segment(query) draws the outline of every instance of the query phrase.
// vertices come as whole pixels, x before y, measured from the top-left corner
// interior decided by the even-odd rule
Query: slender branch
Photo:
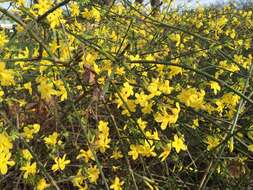
[[[213,164],[213,159],[212,159],[209,164],[209,165],[204,174],[201,180],[201,182],[198,188],[198,190],[204,189],[203,188],[204,184],[206,179]]]
[[[70,2],[72,0],[65,0],[60,3],[51,8],[43,14],[39,16],[38,15],[37,22],[43,21],[42,20],[45,18],[51,13],[62,6],[63,6]]]

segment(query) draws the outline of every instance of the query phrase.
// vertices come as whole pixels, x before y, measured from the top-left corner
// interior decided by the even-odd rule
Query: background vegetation
[[[169,0],[145,2],[141,1],[131,2],[127,0],[117,1],[92,1],[86,0],[70,1],[35,0],[28,3],[22,0],[17,0],[8,8],[0,8],[1,17],[9,20],[17,25],[13,31],[2,29],[0,33],[0,189],[111,189],[115,190],[130,189],[250,189],[252,185],[253,119],[253,84],[252,40],[253,22],[251,5],[230,3],[222,6],[198,7],[194,9],[171,9],[174,2]]]

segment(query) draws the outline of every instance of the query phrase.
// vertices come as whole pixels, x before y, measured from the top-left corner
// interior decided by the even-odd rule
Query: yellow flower
[[[151,54],[147,55],[147,57],[146,55],[145,60],[150,61],[154,61],[155,59],[155,57]]]
[[[253,144],[249,145],[248,146],[248,150],[252,152],[253,152]]]
[[[180,34],[171,34],[169,37],[171,40],[175,42],[177,47],[180,45],[181,39],[181,38]]]
[[[134,95],[133,87],[127,82],[126,81],[123,85],[123,87],[120,92],[121,96],[126,99],[127,99],[129,96]]]
[[[232,93],[227,93],[225,94],[224,94],[221,100],[223,103],[228,105],[232,107],[232,108],[238,104],[240,99],[240,96],[236,95],[235,95]]]
[[[138,158],[140,151],[140,145],[135,145],[131,144],[130,146],[130,150],[131,149],[128,153],[129,156],[132,156],[132,159],[135,160]]]
[[[147,89],[150,93],[149,97],[152,98],[156,96],[157,96],[161,95],[161,91],[159,89],[160,84],[159,79],[155,79],[157,80],[153,80],[148,86]]]
[[[136,55],[129,55],[129,59],[132,61],[140,60],[140,56],[138,54]]]
[[[35,7],[38,11],[38,15],[42,15],[47,11],[48,11],[53,4],[51,0],[38,0],[38,3],[34,5],[34,9]]]
[[[47,20],[49,21],[50,25],[51,28],[53,29],[60,25],[60,24],[64,24],[65,22],[65,20],[63,18],[63,9],[59,9],[61,8],[57,9],[51,13],[47,16]]]
[[[142,107],[146,107],[147,106],[149,102],[147,101],[150,99],[149,95],[147,95],[143,92],[139,93],[141,94],[135,93],[136,100],[135,98],[135,104],[138,104]]]
[[[49,136],[44,138],[45,143],[50,146],[55,146],[57,142],[57,139],[59,135],[57,132],[55,132],[51,135],[49,135]]]
[[[51,99],[52,95],[56,95],[57,91],[56,93],[56,90],[54,90],[54,86],[52,82],[47,82],[47,80],[43,79],[45,80],[40,80],[40,84],[38,86],[38,90],[40,93],[41,94],[41,98],[47,101],[49,101]]]
[[[170,153],[172,148],[172,144],[170,143],[168,143],[164,146],[163,151],[160,155],[159,158],[161,158],[161,161],[163,161],[168,157]]]
[[[24,6],[25,4],[25,0],[18,0],[16,1],[19,6]]]
[[[7,69],[5,68],[5,64],[4,62],[0,62],[0,81],[2,86],[7,86],[14,85],[15,83],[14,77],[14,73],[13,70],[9,69]]]
[[[0,151],[0,172],[3,176],[4,175],[7,173],[8,169],[8,165],[11,166],[12,166],[16,163],[14,161],[10,160],[9,160],[11,156],[11,153],[10,152],[6,152],[2,151],[1,153]]]
[[[3,90],[0,90],[0,102],[4,101],[3,100],[4,92]]]
[[[122,152],[118,150],[114,150],[111,157],[109,158],[112,158],[116,160],[117,160],[123,157]]]
[[[214,82],[216,81],[211,81],[210,84],[211,89],[213,89],[215,96],[217,93],[217,92],[221,90],[221,88],[219,84],[220,83]]]
[[[90,159],[92,160],[96,160],[95,159],[93,155],[91,150],[89,149],[86,151],[82,149],[81,148],[80,152],[76,158],[79,159],[84,158],[84,159],[87,164]]]
[[[236,72],[240,71],[240,68],[236,65],[233,63],[228,64],[227,61],[228,60],[223,60],[225,61],[220,61],[219,63],[221,67],[225,68],[227,70],[232,72]],[[230,77],[232,74],[234,73],[230,73]]]
[[[0,31],[0,48],[1,48],[8,42],[7,37],[4,32],[5,31]]]
[[[109,144],[111,140],[110,141],[109,135],[109,131],[108,122],[100,121],[99,120],[98,131],[99,129],[98,139],[96,143],[97,146],[101,153],[103,153],[110,147]]]
[[[41,179],[40,179],[37,185],[37,190],[43,190],[50,186],[50,184],[47,184],[46,180],[43,178]]]
[[[27,160],[29,161],[33,158],[29,150],[27,149],[23,149],[22,152],[23,157]]]
[[[38,133],[40,129],[40,124],[34,124],[32,125],[33,131],[34,133]]]
[[[175,148],[177,153],[181,152],[179,151],[181,150],[185,150],[183,151],[187,150],[187,147],[184,143],[184,138],[183,137],[179,137],[176,135],[174,135],[174,141],[172,143],[172,147],[174,147]]]
[[[34,135],[33,131],[34,130],[28,127],[24,127],[23,131],[24,132],[20,134],[25,138],[28,139],[28,140],[33,138],[33,133]]]
[[[218,112],[221,114],[222,113],[225,106],[223,102],[221,101],[223,100],[218,99],[214,101],[216,102],[215,103],[217,107],[216,110]]]
[[[99,170],[96,165],[95,166],[89,167],[87,170],[88,178],[91,183],[96,183],[99,177],[100,172],[99,171]]]
[[[24,127],[23,130],[23,134],[22,132],[23,137],[27,139],[28,140],[32,139],[34,137],[32,136],[39,132],[40,128],[40,125],[38,124],[32,124],[34,125],[29,125]]]
[[[70,163],[70,160],[65,160],[66,156],[66,154],[63,155],[65,156],[61,157],[63,158],[57,157],[54,159],[55,163],[52,167],[52,169],[55,173],[58,169],[59,170],[63,171],[64,170],[66,165]]]
[[[152,131],[146,131],[145,134],[148,139],[155,140],[159,141],[160,140],[159,135],[157,130],[155,128],[155,132],[154,130],[152,134]]]
[[[82,13],[82,17],[87,19],[91,19],[91,13],[90,12],[86,7]]]
[[[95,21],[99,22],[101,19],[100,11],[93,7],[92,10],[88,10],[86,7],[82,13],[82,17],[83,17],[90,20],[91,19],[95,19]]]
[[[60,96],[60,101],[62,101],[66,100],[68,96],[67,94],[67,90],[65,88],[63,81],[59,80],[55,81],[54,82],[54,83],[58,90],[56,91],[55,96],[56,94],[59,98]]]
[[[207,137],[204,142],[207,144],[208,144],[207,150],[209,151],[214,148],[218,146],[220,143],[220,138],[219,138],[216,136],[207,136]]]
[[[91,13],[93,18],[94,18],[96,22],[99,22],[101,19],[100,11],[93,7],[92,8]]]
[[[99,138],[97,142],[96,143],[97,147],[101,153],[104,153],[106,150],[107,149],[110,147],[109,144],[111,140],[110,139],[109,137],[108,139],[108,135],[103,135],[105,134],[101,133],[99,134]]]
[[[86,180],[85,176],[82,175],[82,171],[80,168],[77,173],[73,179],[72,178],[72,182],[74,186],[79,188],[79,190],[81,189],[84,190],[88,190],[88,187],[86,183],[85,182],[85,178]]]
[[[73,16],[78,16],[80,13],[79,7],[77,3],[73,3],[70,5],[70,9]]]
[[[120,181],[120,179],[116,176],[111,186],[110,185],[110,189],[117,190],[122,190],[122,186],[124,183],[124,181]]]
[[[154,141],[149,141],[149,143],[145,140],[144,144],[141,146],[140,152],[143,156],[150,157],[152,156],[153,157],[157,155],[155,151],[154,153],[155,146],[152,146],[153,142]]]
[[[125,102],[129,109],[129,112],[125,105],[124,106],[123,108],[122,115],[128,115],[126,116],[130,117],[130,112],[132,112],[132,113],[136,111],[136,106],[134,102],[134,100],[126,99]]]
[[[143,130],[146,128],[147,124],[147,122],[142,120],[140,117],[137,121],[138,124],[142,131]]]
[[[170,79],[179,74],[182,75],[183,71],[184,70],[180,67],[176,66],[169,66],[168,68],[170,69],[169,73],[169,77]]]
[[[162,82],[161,83],[159,87],[159,90],[163,92],[165,94],[170,94],[173,89],[173,87],[170,87],[170,83],[169,80],[166,80]]]
[[[179,103],[176,103],[176,108],[170,108],[170,109],[172,113],[173,114],[168,114],[165,107],[164,109],[163,107],[162,113],[159,113],[155,114],[155,121],[158,121],[156,122],[161,123],[161,126],[160,126],[162,130],[165,130],[166,129],[168,124],[172,124],[176,123],[179,115],[180,109]]]
[[[108,122],[103,121],[99,121],[98,128],[100,133],[104,133],[102,134],[107,135],[109,134]]]
[[[36,166],[36,162],[35,162],[32,164],[29,163],[31,162],[27,162],[26,165],[20,168],[21,171],[25,171],[24,176],[22,176],[26,179],[28,178],[28,174],[29,175],[32,174],[30,175],[35,175],[37,170]]]
[[[26,83],[24,84],[24,88],[28,90],[29,94],[32,95],[32,87],[31,82]]]
[[[187,106],[189,106],[196,109],[203,109],[204,107],[204,101],[205,91],[203,90],[202,89],[199,93],[196,88],[189,88],[187,89],[183,89],[181,93],[176,97]]]
[[[199,120],[198,119],[194,119],[193,122],[192,128],[195,129],[198,127],[199,127]]]
[[[122,76],[123,75],[125,74],[125,70],[124,69],[126,68],[122,67],[117,67],[115,73]]]
[[[0,152],[4,151],[8,151],[13,148],[13,145],[10,138],[7,133],[3,132],[4,133],[0,133]]]

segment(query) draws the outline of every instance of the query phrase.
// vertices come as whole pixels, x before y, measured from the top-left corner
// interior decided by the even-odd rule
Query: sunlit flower
[[[63,171],[65,169],[66,165],[68,165],[70,162],[70,160],[65,160],[66,156],[66,154],[64,154],[62,158],[58,157],[57,157],[54,159],[55,163],[52,167],[52,169],[55,173],[58,169],[59,170]]]

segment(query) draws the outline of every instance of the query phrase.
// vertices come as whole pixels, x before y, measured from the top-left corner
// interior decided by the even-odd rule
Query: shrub
[[[199,7],[192,10],[172,10],[170,1],[164,1],[161,10],[125,1],[113,1],[110,5],[96,3],[92,1],[57,1],[45,0],[33,1],[29,4],[19,0],[12,4],[12,10],[0,9],[3,15],[18,24],[14,32],[0,31],[0,104],[1,108],[0,149],[0,157],[1,189],[12,189],[16,186],[20,189],[115,189],[231,189],[236,188],[245,189],[250,186],[253,144],[252,129],[253,125],[252,116],[252,32],[253,22],[251,10],[239,8],[232,4],[214,8]]]

